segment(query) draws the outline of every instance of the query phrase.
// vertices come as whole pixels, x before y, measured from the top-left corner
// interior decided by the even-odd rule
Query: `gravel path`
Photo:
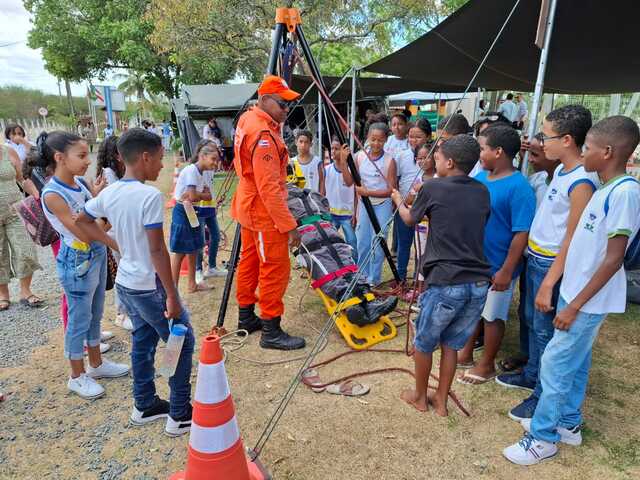
[[[51,249],[47,248],[38,248],[38,258],[42,269],[34,274],[31,291],[47,301],[45,305],[39,308],[31,308],[19,305],[19,286],[17,281],[13,279],[10,285],[10,291],[12,303],[8,310],[0,313],[0,368],[18,366],[30,355],[34,347],[47,343],[46,333],[60,325],[59,302],[60,289],[55,268],[55,263]]]

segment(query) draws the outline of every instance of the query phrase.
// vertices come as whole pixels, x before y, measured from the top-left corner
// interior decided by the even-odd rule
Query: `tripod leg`
[[[240,224],[237,224],[234,236],[230,258],[227,266],[228,272],[226,278],[222,297],[219,309],[218,317],[216,326],[219,328],[223,326],[226,314],[235,272],[238,264],[240,254],[241,242],[241,229]]]

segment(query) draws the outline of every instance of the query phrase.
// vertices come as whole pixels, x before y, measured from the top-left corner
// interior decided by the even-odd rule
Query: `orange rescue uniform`
[[[280,125],[259,107],[254,107],[241,116],[237,125],[234,140],[234,165],[239,181],[231,206],[231,215],[241,226],[241,251],[237,274],[237,301],[239,306],[259,305],[261,318],[265,320],[281,316],[284,311],[283,297],[289,281],[290,267],[288,244],[288,232],[296,228],[297,224],[287,207],[286,168],[289,161],[288,152],[280,133]]]

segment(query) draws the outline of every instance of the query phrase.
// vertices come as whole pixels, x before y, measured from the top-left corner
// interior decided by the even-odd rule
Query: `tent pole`
[[[478,115],[479,106],[481,94],[481,89],[482,88],[478,87],[476,95],[476,97],[473,115],[473,120],[472,124],[475,125]]]
[[[318,156],[322,161],[323,157],[322,152],[323,118],[323,100],[322,96],[320,92],[318,92]]]
[[[355,139],[353,135],[355,132],[356,110],[356,97],[357,81],[357,77],[360,71],[354,66],[352,70],[352,82],[351,101],[350,124],[350,128],[352,133],[349,143],[350,151],[354,152],[355,143]]]
[[[547,23],[545,33],[544,45],[541,51],[539,65],[536,82],[530,119],[528,129],[528,138],[530,139],[534,136],[536,132],[539,110],[544,87],[544,81],[546,70],[549,49],[551,37],[553,32],[557,0],[550,0],[550,4],[547,19]],[[527,175],[528,171],[528,152],[527,152],[522,163],[522,173]]]

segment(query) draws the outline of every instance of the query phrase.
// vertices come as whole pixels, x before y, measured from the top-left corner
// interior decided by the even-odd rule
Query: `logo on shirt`
[[[556,196],[558,192],[556,188],[552,188],[548,196],[548,199],[551,201],[553,201],[554,197]]]
[[[588,220],[585,224],[584,227],[587,231],[592,232],[594,231],[594,227],[595,221],[598,217],[594,214],[590,212],[588,216]]]
[[[258,145],[260,147],[269,147],[270,145],[269,141],[265,139],[261,140],[259,140]]]

